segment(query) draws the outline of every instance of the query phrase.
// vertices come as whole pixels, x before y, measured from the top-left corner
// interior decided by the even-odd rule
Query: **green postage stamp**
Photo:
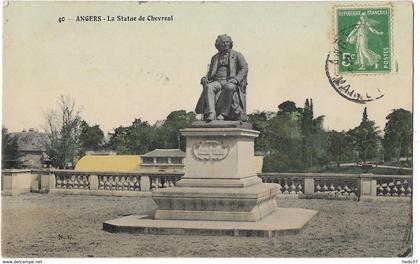
[[[359,8],[345,7],[336,8],[335,14],[336,18],[337,47],[338,59],[338,73],[385,73],[391,71],[391,9],[388,7],[366,7]]]

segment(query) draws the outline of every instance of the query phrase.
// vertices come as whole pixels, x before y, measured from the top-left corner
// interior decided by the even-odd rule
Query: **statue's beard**
[[[228,52],[230,48],[228,47],[221,47],[219,50],[220,53],[224,53]]]

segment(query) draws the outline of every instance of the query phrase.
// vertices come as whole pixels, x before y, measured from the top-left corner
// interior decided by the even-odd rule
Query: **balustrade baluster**
[[[74,188],[75,180],[75,176],[73,175],[71,175],[69,183],[69,188],[72,189]]]
[[[110,179],[111,186],[111,190],[117,190],[117,185],[116,178],[113,176],[111,176]]]
[[[155,178],[154,177],[150,177],[151,183],[151,190],[155,190],[156,189]]]
[[[107,190],[111,190],[112,189],[112,185],[111,178],[110,176],[107,176],[106,179],[105,185],[106,183],[105,187]]]
[[[406,195],[409,197],[411,197],[412,193],[412,190],[410,186],[408,186],[406,190]]]
[[[78,175],[76,179],[76,184],[75,189],[83,189],[83,183],[82,176],[80,175]]]
[[[56,179],[57,177],[56,184],[57,189],[58,188],[62,188],[62,180],[61,176],[60,176],[56,174]]]
[[[290,194],[296,194],[296,186],[294,185],[294,181],[292,181],[292,185],[290,187],[290,191],[291,189]]]
[[[383,196],[384,194],[383,195],[384,189],[382,186],[383,185],[378,184],[377,187],[377,195],[379,196]]]
[[[74,188],[75,189],[80,189],[82,187],[81,184],[81,177],[82,176],[78,175],[76,177],[75,175]]]
[[[317,184],[315,190],[316,188],[316,193],[320,193],[322,188],[321,187],[319,184],[320,183]]]
[[[99,190],[103,190],[104,188],[104,181],[103,176],[98,176],[98,188]]]
[[[398,190],[397,185],[394,185],[392,189],[392,196],[398,196]]]
[[[391,189],[389,185],[387,185],[385,189],[385,196],[391,196]]]
[[[126,176],[128,177],[124,177],[124,181],[123,190],[129,191],[129,179],[133,176]]]
[[[333,184],[331,184],[330,188],[329,186],[330,193],[333,193],[334,195],[335,191],[335,188]]]
[[[344,188],[343,188],[345,191],[344,195],[345,194],[346,195],[350,195],[351,190],[346,183]]]
[[[325,182],[324,185],[322,188],[323,192],[328,192],[328,188]]]
[[[403,196],[404,198],[405,194],[405,189],[403,185],[402,184],[399,190],[399,196]]]
[[[283,194],[289,194],[289,187],[287,183],[287,180],[285,180],[284,190]]]
[[[282,184],[280,183],[279,182],[280,189],[279,187],[280,193],[281,194],[282,194],[284,190],[284,188]]]
[[[175,180],[171,177],[168,178],[169,183],[169,187],[174,187],[175,185]]]
[[[118,190],[122,190],[122,188],[120,178],[121,177],[117,176],[114,178],[115,185],[115,189]]]
[[[343,195],[343,187],[342,189],[341,185],[338,185],[336,189],[336,195]]]
[[[303,190],[302,192],[303,188],[302,186],[299,182],[299,185],[297,187],[297,194],[303,194]]]
[[[135,191],[139,191],[140,189],[140,182],[139,177],[135,176],[133,180],[134,180],[134,189]]]

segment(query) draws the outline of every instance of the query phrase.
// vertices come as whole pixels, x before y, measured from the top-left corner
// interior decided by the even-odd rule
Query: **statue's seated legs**
[[[207,99],[206,120],[209,121],[216,119],[223,120],[230,116],[231,109],[235,104],[239,104],[234,102],[234,95],[237,87],[235,84],[224,81],[215,81],[206,85],[205,91]]]

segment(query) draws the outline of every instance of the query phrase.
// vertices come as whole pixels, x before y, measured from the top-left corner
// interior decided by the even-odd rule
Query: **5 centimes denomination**
[[[391,18],[391,7],[366,7],[339,7],[335,9],[336,23],[336,28],[338,47],[338,60],[337,69],[338,73],[387,73],[391,72]]]

